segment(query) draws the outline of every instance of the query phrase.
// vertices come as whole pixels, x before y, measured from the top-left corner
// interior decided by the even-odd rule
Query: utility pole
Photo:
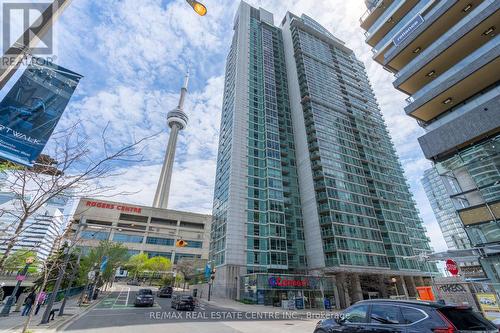
[[[7,63],[7,65],[0,66],[0,89],[2,89],[11,77],[12,77],[19,67],[22,61],[27,55],[31,54],[33,50],[39,42],[41,37],[43,37],[71,2],[71,0],[54,0],[41,15],[41,25],[38,19],[25,31],[23,33],[13,45],[8,48],[4,57],[8,59],[2,59],[2,63]]]
[[[64,312],[65,304],[66,306],[67,298],[69,297],[69,293],[72,286],[74,280],[78,272],[80,266],[80,262],[82,253],[82,251],[80,251],[78,256],[76,265],[73,269],[72,274],[70,278],[70,280],[68,284],[68,288],[66,289],[62,303],[58,313],[58,316],[63,316]]]
[[[75,245],[78,238],[80,231],[83,226],[82,224],[79,224],[78,228],[75,232],[71,245],[70,243],[66,249],[65,248],[65,253],[63,265],[59,268],[59,272],[54,287],[53,291],[50,296],[48,300],[47,305],[40,323],[45,324],[49,322],[50,313],[54,304],[56,300],[57,294],[61,286],[64,276],[65,270],[70,260],[71,256],[71,246]]]

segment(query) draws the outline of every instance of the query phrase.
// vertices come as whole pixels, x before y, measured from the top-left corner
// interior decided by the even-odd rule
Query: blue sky
[[[186,108],[190,121],[186,130],[182,132],[178,147],[170,201],[171,208],[207,213],[211,212],[225,61],[231,40],[233,20],[239,1],[229,0],[204,0],[209,12],[206,17],[198,17],[183,0],[79,0],[73,2],[55,26],[56,63],[84,76],[59,126],[63,127],[78,120],[83,120],[83,129],[89,137],[99,135],[106,123],[110,123],[110,139],[112,144],[120,145],[161,131],[159,136],[147,143],[146,151],[147,162],[123,170],[124,175],[110,181],[120,190],[138,192],[132,195],[115,199],[140,204],[150,204],[153,199],[168,137],[166,113],[175,107],[185,71],[189,68],[192,76]],[[395,90],[391,83],[394,77],[371,59],[371,50],[364,42],[363,32],[359,26],[359,19],[366,9],[363,0],[247,0],[251,5],[263,7],[275,14],[275,24],[279,23],[287,10],[299,15],[304,13],[314,18],[347,44],[365,64],[366,68],[416,200],[435,250],[444,250],[446,247],[420,183],[423,171],[431,165],[422,155],[416,139],[424,132],[414,120],[404,115],[405,95]]]

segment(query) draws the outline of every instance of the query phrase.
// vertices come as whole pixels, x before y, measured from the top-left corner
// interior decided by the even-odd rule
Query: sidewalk
[[[258,313],[267,312],[272,312],[276,313],[287,314],[294,313],[298,318],[307,319],[314,319],[324,317],[334,316],[335,313],[340,312],[340,310],[333,310],[313,309],[287,310],[277,307],[260,305],[250,304],[245,304],[231,299],[211,298],[210,302],[205,299],[199,299],[199,302],[204,304],[218,307],[227,309],[232,311],[247,312],[254,312]]]
[[[57,328],[68,322],[75,317],[82,314],[99,303],[99,302],[106,297],[100,297],[89,305],[78,307],[79,295],[68,299],[66,304],[63,316],[58,316],[58,310],[55,314],[54,320],[47,324],[39,325],[45,310],[45,306],[41,306],[39,313],[35,316],[33,316],[28,330],[32,332],[47,332],[51,331],[55,332]],[[8,333],[21,332],[23,326],[28,317],[26,316],[21,316],[21,312],[11,312],[9,317],[0,317],[0,333]],[[59,309],[61,305],[61,301],[54,304],[53,309]]]

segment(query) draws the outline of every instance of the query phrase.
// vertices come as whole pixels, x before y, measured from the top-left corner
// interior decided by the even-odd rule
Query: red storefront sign
[[[280,277],[273,277],[275,276],[268,278],[268,282],[269,286],[274,287],[308,287],[309,283],[308,279],[300,280],[289,279],[285,279]]]

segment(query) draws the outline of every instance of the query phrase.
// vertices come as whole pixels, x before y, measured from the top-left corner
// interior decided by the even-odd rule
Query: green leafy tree
[[[6,258],[4,266],[4,270],[12,272],[19,271],[25,267],[27,258],[32,258],[36,260],[29,266],[28,273],[33,273],[37,271],[37,269],[39,262],[35,252],[28,249],[21,249],[11,254]]]
[[[158,256],[148,259],[146,266],[148,270],[152,272],[152,277],[160,273],[164,272],[169,271],[172,265],[171,266],[171,261],[167,258],[161,256]]]
[[[126,264],[129,257],[127,248],[121,244],[105,240],[106,241],[101,241],[97,247],[92,249],[86,257],[82,260],[80,272],[80,279],[86,279],[87,273],[92,270],[95,266],[99,267],[106,256],[107,258],[107,264],[105,269],[101,275],[101,279],[106,282],[109,282],[113,280],[115,272],[118,267]]]
[[[145,271],[147,268],[149,260],[148,255],[144,253],[139,253],[141,254],[137,254],[130,257],[125,266],[130,273],[133,274],[134,279],[137,278],[137,275]]]

